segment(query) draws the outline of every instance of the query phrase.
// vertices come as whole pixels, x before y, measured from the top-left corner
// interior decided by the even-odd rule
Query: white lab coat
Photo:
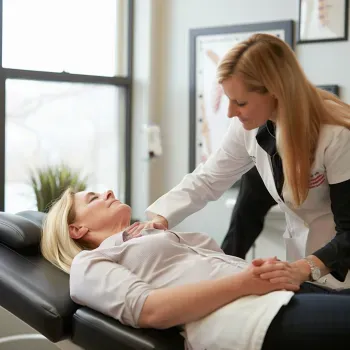
[[[292,209],[291,202],[291,194],[287,191],[283,192],[284,202],[279,196],[275,186],[270,157],[259,145],[256,140],[257,129],[246,131],[237,118],[233,119],[220,147],[205,163],[198,166],[193,173],[186,175],[180,184],[161,197],[145,211],[150,219],[157,214],[164,216],[168,221],[170,227],[175,226],[188,216],[204,207],[208,201],[216,200],[236,181],[255,164],[268,190],[285,214],[286,220],[286,228],[284,237],[288,261],[294,261],[302,258],[310,254],[330,241],[336,234],[329,193],[329,184],[339,183],[350,179],[350,131],[343,127],[331,125],[324,125],[321,129],[314,165],[311,171],[309,195],[299,209]],[[350,273],[344,282],[340,282],[329,274],[321,278],[317,283],[332,288],[350,288]]]

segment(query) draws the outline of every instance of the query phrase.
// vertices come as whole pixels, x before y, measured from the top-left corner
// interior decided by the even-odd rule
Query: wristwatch
[[[311,271],[309,278],[309,281],[313,281],[312,282],[316,281],[321,278],[321,272],[320,268],[316,266],[312,260],[308,258],[305,258],[306,261],[310,267]]]

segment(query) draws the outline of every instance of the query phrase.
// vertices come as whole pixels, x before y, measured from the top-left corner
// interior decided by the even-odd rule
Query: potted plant
[[[62,165],[50,166],[38,169],[33,173],[31,174],[30,179],[36,198],[38,211],[44,212],[48,212],[51,204],[69,187],[78,192],[86,189],[87,185],[87,177],[81,179],[78,171],[70,169],[66,164],[60,164]]]

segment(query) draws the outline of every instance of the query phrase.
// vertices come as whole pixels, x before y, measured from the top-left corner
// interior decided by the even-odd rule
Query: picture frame
[[[317,85],[317,87],[332,93],[338,97],[340,97],[340,90],[339,85]]]
[[[269,22],[194,29],[190,30],[190,72],[189,101],[189,171],[192,172],[200,163],[205,162],[211,153],[217,149],[228,127],[229,119],[227,116],[227,105],[228,101],[224,96],[221,87],[217,84],[215,74],[217,65],[219,58],[235,44],[246,39],[253,34],[259,32],[272,34],[278,36],[288,43],[293,48],[294,43],[293,38],[294,33],[292,20],[283,21]]]
[[[342,41],[348,40],[348,29],[349,7],[349,0],[299,0],[299,12],[298,35],[297,44]]]

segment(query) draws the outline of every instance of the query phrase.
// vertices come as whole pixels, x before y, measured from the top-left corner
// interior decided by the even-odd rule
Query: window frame
[[[132,91],[133,69],[133,43],[134,21],[134,0],[127,0],[126,48],[127,52],[126,62],[127,64],[127,72],[126,76],[115,76],[111,77],[91,75],[68,73],[64,72],[60,73],[56,72],[37,71],[7,68],[2,67],[3,17],[3,0],[0,0],[0,211],[4,211],[5,205],[5,156],[6,152],[5,145],[6,132],[5,134],[6,120],[6,79],[34,80],[41,81],[64,82],[91,84],[99,84],[110,85],[124,89],[125,95],[125,118],[124,123],[125,127],[124,150],[124,181],[123,185],[124,193],[124,202],[129,205],[131,204],[131,163],[132,125]]]

